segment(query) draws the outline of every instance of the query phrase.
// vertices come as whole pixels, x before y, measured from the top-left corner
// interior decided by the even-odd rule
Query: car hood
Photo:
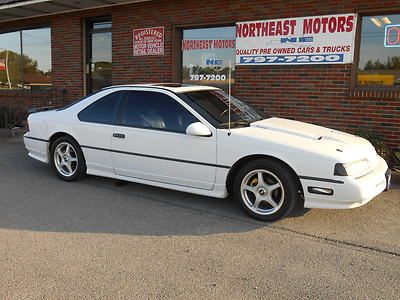
[[[273,117],[271,118],[251,123],[249,130],[257,132],[258,136],[264,139],[275,141],[282,145],[286,145],[290,148],[301,148],[305,151],[310,153],[321,154],[332,157],[333,156],[343,162],[350,162],[366,158],[373,162],[376,158],[376,153],[374,148],[370,142],[360,137],[339,131],[307,123],[286,119]]]

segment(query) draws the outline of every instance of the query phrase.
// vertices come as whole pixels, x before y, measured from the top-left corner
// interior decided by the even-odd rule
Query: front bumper
[[[390,188],[391,173],[384,159],[380,157],[377,166],[373,171],[366,175],[358,178],[344,176],[339,179],[344,182],[343,184],[333,183],[318,182],[306,179],[300,179],[303,187],[305,201],[304,206],[308,208],[339,209],[346,209],[359,207],[367,203],[384,191]],[[307,192],[309,186],[317,186],[319,187],[333,190],[333,195],[320,195]]]

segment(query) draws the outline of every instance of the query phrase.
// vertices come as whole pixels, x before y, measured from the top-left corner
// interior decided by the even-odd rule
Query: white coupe
[[[231,194],[240,202],[246,213],[260,220],[273,221],[286,216],[298,201],[307,208],[345,209],[358,207],[365,204],[390,186],[390,171],[384,159],[378,155],[371,143],[360,137],[314,125],[276,117],[267,117],[247,104],[214,87],[196,86],[177,84],[150,84],[118,86],[106,88],[67,107],[51,111],[34,113],[28,117],[28,131],[23,138],[30,157],[51,165],[60,178],[67,181],[75,180],[86,174],[102,176],[219,198],[223,198]]]

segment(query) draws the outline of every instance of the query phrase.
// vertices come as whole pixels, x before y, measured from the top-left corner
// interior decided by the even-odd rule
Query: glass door
[[[86,69],[87,93],[89,94],[97,91],[112,84],[112,23],[110,18],[104,18],[106,19],[88,20],[87,23],[87,59],[86,57],[87,64]]]

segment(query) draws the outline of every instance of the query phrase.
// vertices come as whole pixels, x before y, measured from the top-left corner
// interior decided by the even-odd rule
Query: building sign
[[[235,50],[235,42],[236,26],[223,27],[205,28],[183,30],[182,49],[182,82],[185,83],[210,85],[222,88],[227,90],[229,83],[234,84]]]
[[[182,40],[182,51],[205,50],[221,49],[228,48],[235,48],[235,40],[233,39],[203,39],[197,40],[186,39]]]
[[[142,28],[133,30],[133,56],[158,55],[164,55],[164,27],[154,27],[152,28]]]
[[[184,39],[182,42],[182,50],[184,54],[188,54],[188,51],[198,51],[197,55],[200,55],[200,62],[198,66],[199,73],[190,75],[190,81],[220,81],[225,82],[228,78],[229,68],[224,70],[224,65],[229,66],[229,53],[235,49],[235,39],[208,39],[196,40]],[[233,60],[231,64],[234,64]]]
[[[397,25],[387,25],[385,28],[385,37],[384,46],[387,47],[400,47],[400,24],[395,24]]]
[[[305,64],[330,64],[353,63],[354,44],[356,27],[357,14],[344,14],[342,15],[333,15],[272,20],[245,22],[237,23],[236,32],[236,65],[282,65]]]
[[[0,71],[6,71],[6,64],[5,60],[1,59],[0,60]]]
[[[394,75],[390,74],[383,75],[379,74],[359,74],[357,77],[358,84],[361,85],[383,85],[392,86],[394,85],[395,77]]]

